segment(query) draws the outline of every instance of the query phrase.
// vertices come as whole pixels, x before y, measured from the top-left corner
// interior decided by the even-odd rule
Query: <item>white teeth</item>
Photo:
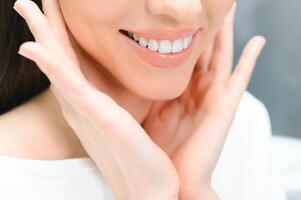
[[[189,36],[181,39],[177,39],[173,41],[165,40],[160,40],[160,41],[153,39],[147,39],[139,36],[134,33],[132,33],[128,32],[128,36],[136,41],[140,46],[144,48],[148,48],[151,51],[158,51],[158,52],[163,54],[170,53],[177,53],[182,51],[187,48],[188,48],[192,41],[192,36]]]
[[[159,46],[159,52],[162,53],[171,53],[172,48],[171,43],[169,40],[161,40]]]
[[[192,36],[190,36],[183,39],[183,48],[185,49],[190,45],[192,40]]]
[[[135,34],[133,34],[133,37],[135,41],[139,41],[139,37]]]
[[[159,47],[159,43],[155,40],[150,40],[148,44],[148,49],[152,51],[158,51]]]
[[[189,45],[188,46],[191,44],[192,40],[192,36],[187,37],[189,38]]]
[[[148,44],[148,40],[144,39],[146,38],[140,37],[139,40],[139,45],[143,47],[146,47]]]
[[[176,40],[172,43],[172,53],[175,53],[180,52],[184,49],[183,48],[182,40],[180,39]]]

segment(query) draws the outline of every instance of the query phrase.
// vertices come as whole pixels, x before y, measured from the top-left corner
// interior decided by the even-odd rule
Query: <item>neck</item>
[[[22,141],[26,147],[29,142],[31,147],[29,148],[34,150],[26,153],[33,159],[62,159],[78,157],[88,156],[86,152],[75,133],[64,118],[59,102],[55,97],[49,88],[29,101],[25,103],[9,115],[9,119],[15,118],[17,123],[19,118],[25,123],[30,124],[28,128],[16,130],[16,134],[19,138],[23,138]],[[117,90],[107,90],[107,94],[113,97],[116,102],[124,108],[132,115],[134,119],[140,123],[144,120],[149,110],[151,103],[140,98],[126,91],[120,92]],[[43,144],[46,148],[42,150],[38,144]],[[42,156],[38,153],[42,151]],[[39,152],[35,151],[39,148]]]
[[[89,82],[93,84],[99,91],[104,93],[112,97],[115,101],[132,115],[135,120],[141,124],[147,115],[152,104],[151,100],[144,99],[126,89],[108,70],[82,49],[78,43],[71,36],[71,42],[76,53],[79,61],[79,66],[85,66],[80,69]],[[44,92],[45,97],[43,101],[37,102],[41,104],[41,109],[44,112],[49,112],[49,118],[53,118],[53,122],[54,121],[59,118],[61,122],[53,125],[57,127],[57,131],[63,133],[70,133],[66,135],[73,135],[75,138],[75,134],[64,119],[60,107],[59,103],[49,89]]]

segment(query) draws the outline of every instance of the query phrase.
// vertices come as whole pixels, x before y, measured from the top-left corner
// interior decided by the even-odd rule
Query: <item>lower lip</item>
[[[156,67],[161,68],[175,68],[179,67],[185,63],[185,62],[189,57],[192,51],[195,41],[195,34],[192,38],[192,41],[190,45],[185,49],[182,51],[178,53],[161,54],[161,53],[153,51],[151,51],[146,48],[141,47],[139,44],[125,35],[121,33],[120,33],[125,39],[128,45],[135,51],[138,56],[148,63]]]

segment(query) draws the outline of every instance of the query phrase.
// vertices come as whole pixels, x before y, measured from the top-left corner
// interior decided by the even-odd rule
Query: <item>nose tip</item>
[[[187,21],[195,19],[195,17],[199,16],[201,12],[202,8],[201,1],[199,0],[148,0],[147,7],[150,12],[155,15],[167,16],[171,18],[180,23],[187,22]]]

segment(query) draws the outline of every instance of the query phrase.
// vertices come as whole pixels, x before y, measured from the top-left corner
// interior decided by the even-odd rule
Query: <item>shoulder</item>
[[[248,108],[252,109],[250,110],[256,109],[256,111],[260,110],[263,111],[267,111],[265,104],[259,99],[253,95],[253,94],[248,91],[245,91],[242,97],[241,102],[240,101],[241,106],[246,105],[248,105]]]
[[[213,186],[223,198],[220,199],[256,199],[260,200],[267,199],[283,199],[279,197],[274,198],[276,194],[280,194],[274,189],[278,187],[274,178],[272,161],[271,146],[272,133],[270,117],[267,108],[264,103],[248,91],[246,91],[242,97],[236,112],[233,122],[229,131],[222,151],[213,175]]]
[[[229,130],[225,144],[225,152],[227,149],[233,149],[238,150],[241,152],[246,151],[251,154],[255,151],[260,150],[259,151],[266,147],[270,140],[272,135],[272,130],[270,116],[268,110],[266,106],[263,102],[248,91],[245,91],[242,97],[238,106],[231,126]]]
[[[221,165],[228,165],[232,167],[237,166],[243,167],[244,164],[246,167],[252,163],[250,161],[256,157],[255,154],[261,151],[265,151],[271,137],[271,124],[269,114],[265,104],[248,91],[245,91],[242,97],[238,106],[231,126],[228,132],[220,158],[220,163],[224,163]],[[221,170],[224,168],[220,166]]]
[[[241,152],[246,151],[251,152],[250,149],[254,149],[255,146],[259,148],[261,144],[266,143],[270,138],[272,133],[271,128],[271,122],[268,110],[264,103],[248,91],[245,91],[242,97],[238,106],[231,126],[228,133],[225,143],[223,151],[224,154],[231,154],[235,151]]]
[[[242,97],[236,112],[236,115],[234,121],[237,120],[241,121],[244,120],[250,120],[247,122],[257,123],[261,121],[261,120],[265,120],[265,122],[269,122],[270,118],[268,110],[266,106],[263,102],[248,91],[245,91],[245,92]]]
[[[262,153],[262,156],[267,150],[268,144],[271,137],[271,129],[269,115],[266,106],[257,98],[252,94],[246,90],[241,99],[231,126],[228,132],[220,158],[217,169],[219,171],[223,174],[225,174],[225,166],[228,166],[230,171],[234,173],[228,173],[230,174],[242,172],[241,177],[245,176],[244,172],[241,171],[241,169],[247,169],[251,171],[254,170],[253,166],[258,158],[258,154]]]
[[[259,99],[251,93],[249,91],[245,91],[243,95],[237,108],[235,116],[231,127],[229,132],[236,132],[238,131],[246,137],[249,137],[249,139],[254,138],[258,139],[258,137],[262,138],[271,136],[271,120],[269,112],[265,104]],[[234,134],[235,133],[231,133],[229,137]]]

